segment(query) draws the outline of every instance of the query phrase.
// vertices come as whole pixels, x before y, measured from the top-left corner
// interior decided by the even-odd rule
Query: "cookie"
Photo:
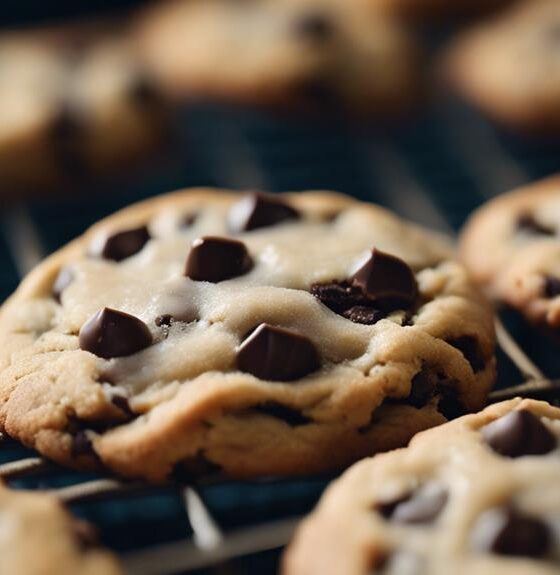
[[[73,519],[63,507],[61,503],[51,496],[44,494],[10,490],[0,486],[0,511],[2,526],[0,533],[0,572],[12,575],[111,575],[119,575],[123,573],[115,557],[107,551],[98,548],[94,530],[86,523]]]
[[[560,4],[555,0],[535,0],[528,2],[520,2],[490,21],[478,25],[460,36],[452,43],[444,59],[445,74],[454,88],[465,98],[495,120],[509,127],[522,130],[556,132],[560,129]]]
[[[121,475],[161,482],[216,471],[235,477],[308,474],[344,466],[369,453],[404,445],[415,432],[482,406],[495,374],[493,316],[484,298],[469,284],[463,267],[452,261],[445,241],[375,206],[323,191],[276,196],[197,189],[178,192],[135,205],[105,220],[34,269],[0,312],[0,425],[7,433],[62,464],[83,468],[99,466]]]
[[[409,447],[362,461],[354,466],[327,490],[317,508],[299,529],[285,557],[283,575],[323,575],[344,573],[348,575],[445,575],[451,573],[463,575],[554,575],[560,570],[560,410],[544,402],[516,398],[420,434],[413,439]]]
[[[67,28],[7,33],[0,36],[0,188],[7,191],[39,188],[85,180],[94,175],[109,173],[153,152],[161,140],[164,128],[165,107],[153,84],[139,63],[130,42],[103,30],[71,26]]]
[[[172,0],[152,6],[137,19],[136,36],[147,65],[167,92],[179,99],[206,99],[245,104],[320,112],[335,109],[360,113],[384,113],[400,110],[416,100],[421,86],[418,61],[419,49],[408,30],[380,13],[368,0],[265,0],[257,2],[232,2],[228,0]]]
[[[560,327],[560,190],[560,177],[554,176],[514,191],[500,196],[484,205],[472,216],[463,230],[460,245],[462,259],[476,281],[486,288],[493,297],[508,304],[518,310],[534,323],[551,328]]]

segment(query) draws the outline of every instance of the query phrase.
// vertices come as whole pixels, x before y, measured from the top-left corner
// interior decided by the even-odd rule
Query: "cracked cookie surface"
[[[501,575],[554,575],[560,565],[560,410],[544,402],[516,398],[417,435],[408,447],[359,462],[328,488],[317,508],[301,525],[284,559],[284,575],[323,575],[343,573],[350,575],[445,575],[449,573]]]
[[[342,467],[365,455],[403,445],[418,431],[482,406],[495,374],[493,315],[484,298],[468,281],[464,269],[452,260],[446,242],[376,206],[328,192],[306,192],[274,196],[196,189],[171,194],[132,206],[100,222],[80,238],[46,260],[28,276],[0,312],[0,424],[6,432],[63,464],[84,468],[101,465],[118,474],[158,482],[216,470],[237,477],[312,473]]]
[[[473,215],[462,232],[461,243],[462,259],[476,281],[486,288],[493,297],[514,307],[522,313],[532,322],[554,329],[560,325],[560,177],[554,176],[500,196],[484,205]]]
[[[12,490],[0,485],[0,572],[12,575],[76,575],[119,575],[123,573],[116,559],[108,552],[96,547],[95,533],[88,524],[72,518],[59,501],[50,495]]]

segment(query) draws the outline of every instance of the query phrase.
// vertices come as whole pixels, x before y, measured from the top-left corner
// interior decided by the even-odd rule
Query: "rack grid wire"
[[[274,191],[305,189],[333,189],[384,205],[408,218],[452,236],[476,206],[495,195],[560,169],[559,142],[520,140],[500,132],[475,113],[455,102],[444,102],[405,125],[388,130],[375,127],[290,120],[234,108],[200,105],[181,110],[174,155],[149,177],[143,173],[129,183],[57,199],[30,201],[5,210],[1,221],[0,256],[0,290],[5,297],[21,277],[47,254],[81,232],[89,224],[125,204],[175,188],[201,185]],[[47,490],[76,512],[99,526],[105,543],[120,552],[127,573],[138,575],[162,575],[176,573],[273,573],[276,567],[280,548],[288,542],[299,519],[312,508],[331,477],[240,482],[202,482],[182,487],[156,487],[68,471],[48,462],[6,437],[0,437],[0,477],[14,487]],[[559,366],[554,360],[554,347],[506,309],[497,321],[500,377],[490,402],[520,394],[559,402]]]

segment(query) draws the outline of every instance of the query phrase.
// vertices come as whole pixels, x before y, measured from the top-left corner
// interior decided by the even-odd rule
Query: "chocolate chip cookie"
[[[89,525],[81,521],[73,519],[56,499],[45,494],[9,490],[1,485],[0,490],[0,513],[2,529],[0,531],[0,573],[12,575],[117,575],[123,573],[117,561],[109,552],[98,548],[94,531]]]
[[[16,190],[29,190],[86,180],[95,175],[111,172],[153,151],[162,138],[165,114],[163,102],[149,77],[139,64],[131,44],[116,33],[110,25],[101,28],[76,25],[66,28],[7,33],[0,36],[0,188],[6,195]]]
[[[461,257],[475,280],[485,287],[494,298],[507,303],[520,311],[532,322],[552,328],[560,327],[560,253],[560,177],[554,176],[496,198],[480,208],[471,218],[463,231],[461,241]]]
[[[556,0],[536,0],[527,2],[520,2],[490,21],[477,25],[454,41],[446,55],[444,67],[449,80],[459,93],[494,119],[510,127],[526,130],[556,132],[560,129],[560,3]]]
[[[404,445],[415,432],[482,406],[495,375],[493,316],[485,300],[468,282],[464,269],[452,260],[445,241],[375,206],[323,191],[276,196],[197,189],[163,196],[134,206],[105,220],[40,265],[24,281],[0,312],[0,425],[9,434],[61,463],[80,468],[102,467],[118,474],[160,482],[216,471],[235,477],[306,474],[342,467],[367,454]]]
[[[560,570],[560,410],[546,403],[518,398],[492,406],[477,414],[467,416],[416,436],[407,448],[359,462],[329,488],[313,514],[303,523],[285,557],[283,575],[323,575],[344,573],[350,575],[443,575],[451,573],[465,575],[554,575]]]
[[[408,30],[385,15],[368,0],[272,0],[232,2],[228,0],[173,0],[157,3],[137,19],[137,37],[147,64],[167,92],[180,99],[208,99],[261,106],[289,108],[314,112],[337,109],[359,113],[385,113],[398,110],[417,100],[421,86],[418,61],[419,48]]]

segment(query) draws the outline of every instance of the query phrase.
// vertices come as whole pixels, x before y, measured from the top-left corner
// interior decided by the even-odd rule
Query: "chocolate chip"
[[[52,292],[53,296],[56,300],[60,302],[62,293],[74,280],[76,278],[72,269],[68,267],[64,267],[60,269],[60,270],[53,284],[52,288]]]
[[[418,295],[418,289],[415,277],[411,269],[403,260],[374,248],[368,260],[351,278],[352,285],[359,287],[364,295],[371,301],[376,303],[384,309],[393,309],[406,308],[414,303]]]
[[[251,374],[261,379],[276,381],[291,381],[301,378],[318,369],[320,365],[318,354],[316,349],[312,342],[306,337],[288,330],[266,324],[262,324],[250,334],[242,343],[237,353],[237,365],[240,370]]]
[[[85,431],[79,431],[72,437],[71,452],[72,457],[78,457],[84,455],[91,455],[95,453],[94,451],[92,442],[88,436]]]
[[[330,309],[336,313],[341,314],[353,307],[358,306],[364,306],[369,302],[364,296],[360,288],[352,285],[346,281],[335,281],[327,283],[319,283],[311,284],[310,293]]]
[[[165,326],[169,326],[173,323],[174,319],[172,315],[168,314],[162,314],[164,315],[157,316],[154,321],[155,325],[159,327]]]
[[[556,235],[556,230],[549,226],[543,224],[537,221],[533,215],[529,213],[524,213],[519,216],[517,222],[517,226],[518,230],[534,235],[539,235],[552,236]]]
[[[146,325],[139,319],[123,312],[108,308],[103,308],[92,316],[81,328],[79,334],[79,344],[81,349],[92,353],[100,357],[107,358],[126,356],[133,354],[151,345],[152,341],[152,336]]]
[[[111,398],[111,402],[118,408],[123,411],[126,415],[130,416],[134,416],[134,413],[131,408],[127,398],[119,395],[115,395]]]
[[[255,407],[254,410],[255,411],[282,421],[293,427],[304,425],[311,423],[313,420],[305,416],[299,411],[276,402],[267,402]]]
[[[207,236],[194,241],[186,262],[185,275],[195,281],[206,281],[215,283],[245,274],[252,268],[252,260],[244,244],[238,241],[225,238]]]
[[[551,531],[541,520],[524,515],[511,509],[494,509],[485,513],[478,519],[473,532],[473,540],[474,546],[478,551],[490,552],[501,555],[539,558],[547,554],[551,541]]]
[[[465,335],[451,340],[447,340],[447,343],[460,351],[471,366],[474,373],[477,373],[481,371],[485,368],[485,363],[479,341],[476,337]]]
[[[308,13],[296,20],[294,27],[294,31],[297,36],[316,43],[323,43],[329,40],[335,33],[335,27],[334,23],[328,15],[320,13]]]
[[[139,252],[150,239],[150,234],[146,226],[142,226],[137,228],[125,230],[114,234],[104,239],[102,243],[98,244],[92,246],[90,252],[92,255],[99,256],[105,259],[116,261],[121,261]]]
[[[300,215],[298,211],[284,202],[268,194],[258,193],[253,193],[246,196],[231,208],[228,217],[228,224],[231,231],[236,232],[250,231],[255,229],[277,225],[282,222],[299,219]]]
[[[379,320],[384,318],[386,314],[378,309],[364,306],[355,306],[341,313],[344,317],[355,323],[372,325],[378,322]]]
[[[501,455],[514,458],[526,455],[543,455],[553,450],[556,446],[556,440],[554,436],[537,416],[526,410],[515,410],[481,428],[481,433],[485,441],[493,450]]]
[[[439,386],[438,390],[440,398],[439,398],[437,407],[439,412],[448,420],[452,420],[465,415],[466,410],[458,395],[457,387],[445,386]]]
[[[431,399],[434,395],[436,386],[435,381],[434,374],[427,370],[420,370],[412,379],[410,392],[407,401],[408,404],[419,409],[425,406]]]
[[[397,503],[392,510],[386,517],[395,522],[411,524],[423,524],[433,522],[439,515],[445,506],[448,500],[448,491],[440,485],[434,483],[430,483],[420,488],[407,498]]]
[[[556,297],[560,295],[560,278],[552,276],[545,276],[544,281],[544,294],[546,298],[552,298]]]

